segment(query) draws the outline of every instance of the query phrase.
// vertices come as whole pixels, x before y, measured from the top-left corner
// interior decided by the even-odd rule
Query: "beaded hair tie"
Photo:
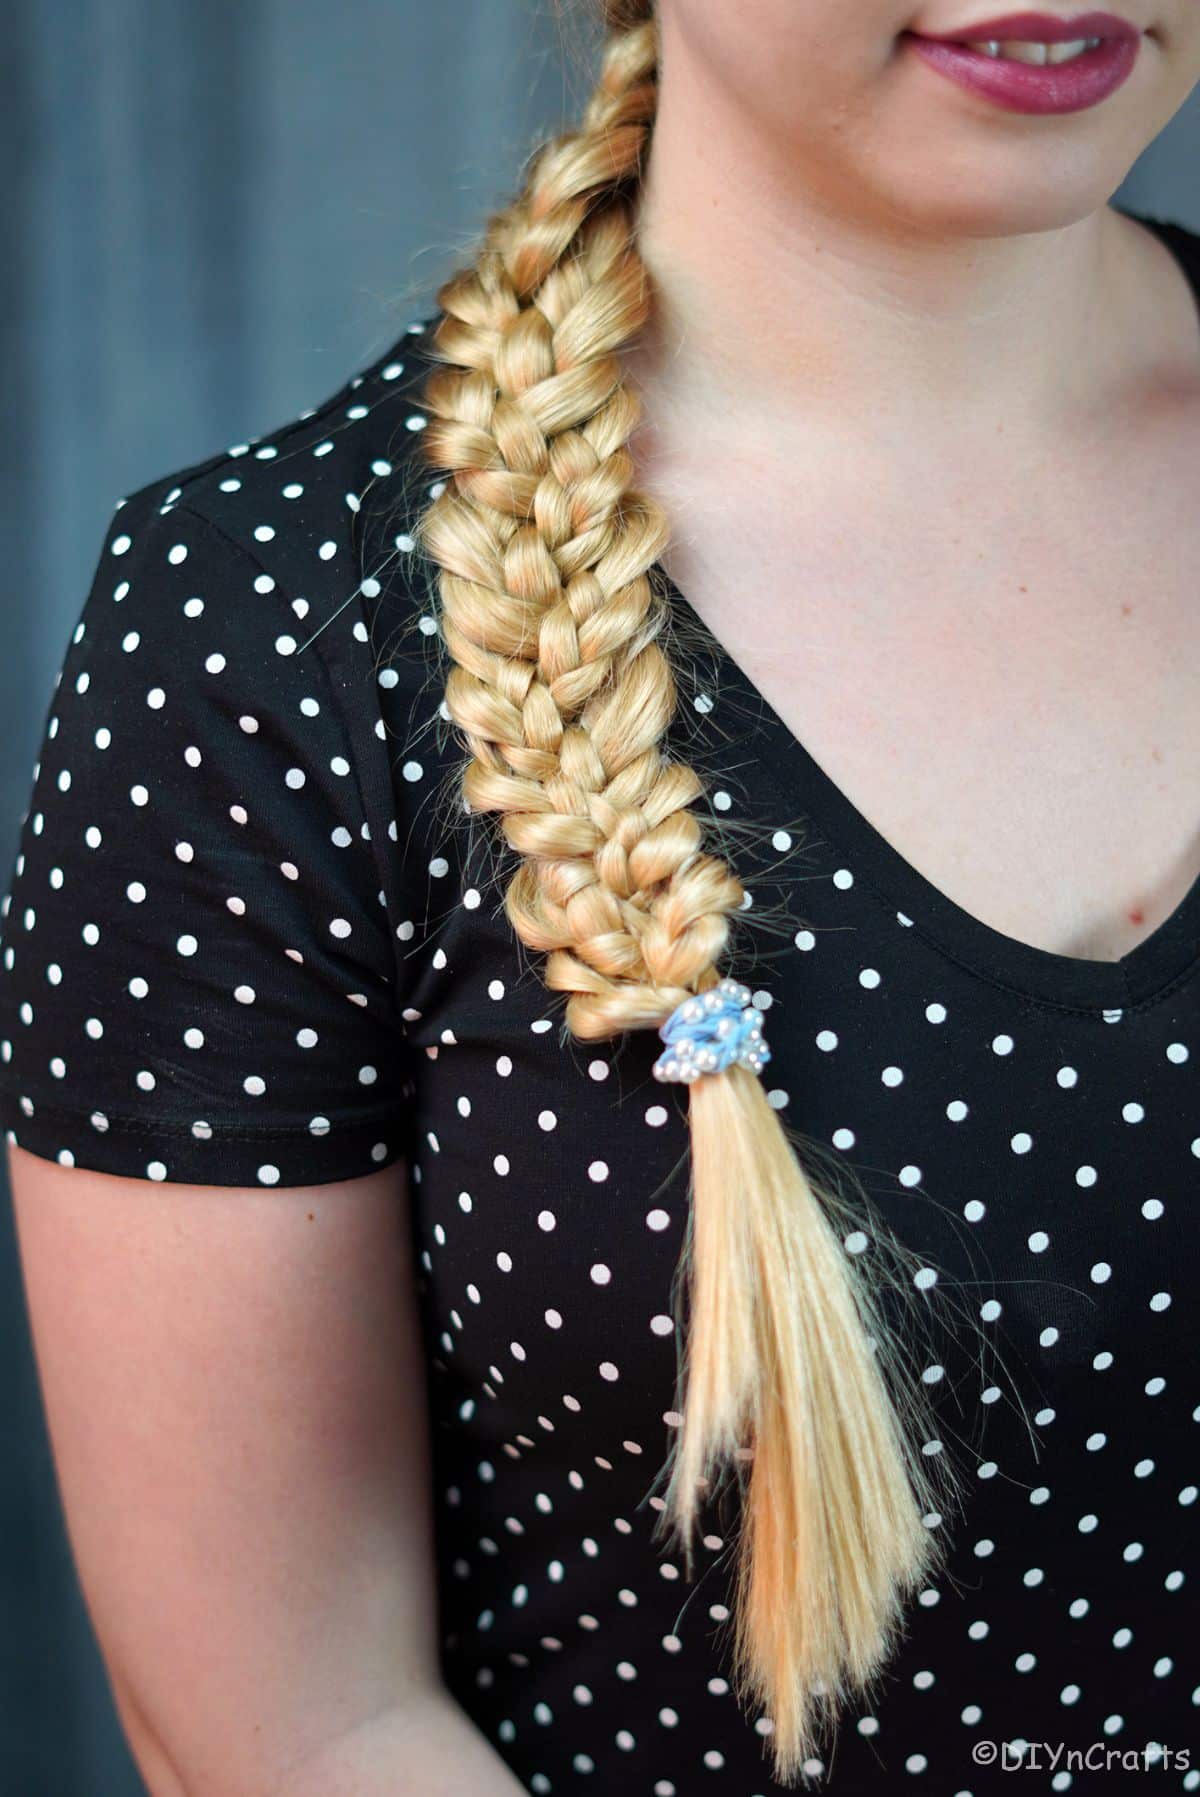
[[[703,993],[691,995],[679,1004],[657,1031],[667,1046],[652,1066],[653,1075],[661,1081],[689,1082],[708,1072],[721,1072],[733,1064],[742,1064],[758,1074],[771,1056],[762,1033],[762,1012],[751,1003],[750,989],[732,978],[724,978]]]

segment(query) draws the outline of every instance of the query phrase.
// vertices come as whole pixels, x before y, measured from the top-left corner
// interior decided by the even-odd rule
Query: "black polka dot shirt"
[[[531,1793],[770,1797],[769,1716],[736,1704],[728,1655],[737,1518],[727,1490],[703,1510],[695,1580],[654,1530],[677,1413],[671,1287],[688,1217],[686,1087],[654,1080],[655,1031],[596,1045],[576,1042],[501,907],[517,859],[455,790],[463,752],[442,700],[446,656],[413,526],[437,479],[416,454],[431,319],[420,320],[324,402],[277,430],[150,483],[117,506],[54,686],[0,928],[0,1117],[11,1141],[46,1159],[159,1184],[295,1188],[407,1164],[434,1437],[442,1667],[448,1686]],[[772,1056],[762,1078],[783,1119],[849,1167],[914,1257],[914,1304],[925,1313],[919,1370],[935,1419],[922,1451],[951,1458],[964,1483],[960,1512],[924,1519],[951,1542],[944,1569],[915,1595],[896,1657],[808,1773],[837,1797],[1200,1789],[1195,1541],[1200,1396],[1194,1316],[1200,1188],[1200,882],[1164,923],[1118,963],[1051,955],[988,928],[930,885],[825,776],[658,568],[680,698],[666,746],[706,779],[701,801],[747,889],[727,966],[756,995]],[[1200,238],[1150,219],[1200,287]],[[873,1252],[868,1220],[844,1234],[847,1255]]]

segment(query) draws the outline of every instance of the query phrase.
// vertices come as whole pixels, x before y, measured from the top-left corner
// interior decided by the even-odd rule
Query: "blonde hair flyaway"
[[[647,574],[669,539],[664,510],[636,486],[628,440],[642,411],[617,355],[651,315],[651,282],[636,248],[633,206],[657,107],[658,27],[650,0],[608,0],[601,70],[577,128],[545,141],[528,160],[520,194],[489,218],[476,258],[439,287],[422,454],[447,475],[419,520],[417,540],[437,565],[441,632],[450,661],[444,707],[467,741],[460,800],[469,811],[493,814],[520,863],[505,891],[505,914],[523,945],[542,954],[545,985],[566,995],[565,1025],[582,1042],[663,1026],[680,1007],[721,984],[720,962],[745,891],[726,858],[706,852],[692,802],[705,790],[698,774],[660,746],[677,701],[670,665],[658,641],[662,616]],[[792,1783],[848,1697],[863,1691],[895,1645],[907,1597],[935,1561],[930,1474],[915,1443],[921,1400],[897,1377],[898,1349],[882,1325],[875,1282],[844,1249],[835,1197],[819,1190],[745,1054],[687,1079],[691,1196],[681,1268],[688,1272],[689,1328],[680,1360],[681,1413],[659,1525],[676,1529],[690,1578],[699,1495],[722,1470],[742,1480],[732,1671],[739,1702],[763,1706],[777,1779]]]

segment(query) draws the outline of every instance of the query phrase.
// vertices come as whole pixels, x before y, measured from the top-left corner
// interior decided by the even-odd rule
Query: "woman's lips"
[[[1120,16],[1107,12],[1094,10],[1065,20],[1046,14],[1030,11],[1010,14],[973,24],[964,29],[939,35],[924,34],[930,41],[963,43],[984,40],[1060,43],[1093,38],[1139,38],[1139,29]]]
[[[1101,102],[1123,84],[1131,72],[1140,50],[1140,34],[1116,20],[1121,29],[1118,35],[1102,36],[1101,43],[1066,62],[1041,65],[988,55],[960,41],[928,38],[913,32],[903,33],[903,40],[936,72],[1009,110],[1033,114],[1061,114],[1087,109]],[[1026,24],[1021,32],[1014,31],[1012,18],[983,27],[970,27],[973,41],[990,38],[1000,41],[1059,42],[1101,35],[1097,30],[1080,29],[1089,16],[1069,22],[1072,36],[1037,37]],[[1111,20],[1112,15],[1090,15]]]

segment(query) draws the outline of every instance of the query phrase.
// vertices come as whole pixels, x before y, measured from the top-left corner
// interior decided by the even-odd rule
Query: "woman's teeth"
[[[1101,44],[1099,37],[1066,42],[1046,43],[1042,42],[985,40],[967,41],[965,46],[992,58],[1014,60],[1035,65],[1060,64],[1074,59]]]

